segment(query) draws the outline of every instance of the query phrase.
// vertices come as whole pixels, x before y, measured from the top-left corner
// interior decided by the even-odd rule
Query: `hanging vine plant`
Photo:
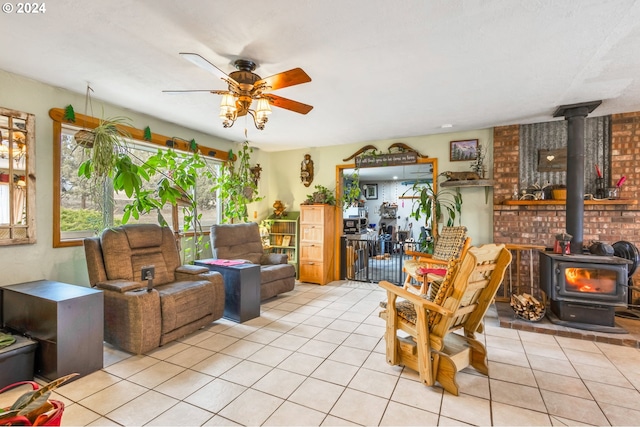
[[[220,167],[218,175],[214,179],[214,185],[211,191],[218,191],[220,200],[222,201],[222,223],[244,222],[248,222],[249,218],[247,207],[249,203],[263,200],[258,194],[258,186],[251,169],[250,160],[253,150],[249,145],[248,141],[245,141],[238,152],[236,160],[231,160],[235,158],[232,151],[229,152],[229,159]]]

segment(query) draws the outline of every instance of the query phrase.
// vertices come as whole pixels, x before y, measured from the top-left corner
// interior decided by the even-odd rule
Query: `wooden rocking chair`
[[[406,274],[406,278],[404,284],[404,288],[415,293],[422,294],[427,294],[431,282],[441,282],[444,275],[445,275],[447,266],[450,260],[462,258],[471,245],[471,238],[466,236],[467,229],[463,226],[457,226],[455,227],[444,227],[439,235],[434,247],[434,254],[429,254],[412,251],[408,251],[405,253],[413,258],[404,261],[403,270]],[[437,286],[433,286],[431,290],[432,297],[437,293]]]
[[[489,244],[478,248],[472,246],[461,260],[452,260],[436,296],[432,301],[383,280],[378,285],[387,291],[387,301],[380,304],[385,308],[379,316],[387,321],[385,334],[387,362],[392,365],[403,365],[418,372],[421,381],[430,386],[440,383],[451,394],[458,395],[459,389],[455,379],[456,373],[468,366],[472,366],[481,373],[488,375],[486,350],[483,344],[475,338],[475,333],[483,331],[482,320],[502,281],[506,270],[511,261],[511,253],[502,245]],[[464,333],[452,333],[462,328]],[[405,333],[398,335],[399,329]]]

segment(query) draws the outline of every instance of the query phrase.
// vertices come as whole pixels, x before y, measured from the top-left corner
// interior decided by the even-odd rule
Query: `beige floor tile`
[[[375,371],[379,372],[384,373],[398,377],[402,371],[403,367],[399,366],[390,365],[386,362],[386,358],[383,354],[377,353],[371,353],[363,364],[361,368],[366,368]]]
[[[495,348],[505,349],[510,351],[524,353],[524,348],[519,338],[514,339],[502,337],[498,336],[486,335],[486,346],[489,352]]]
[[[301,353],[294,353],[277,366],[280,368],[292,372],[307,376],[311,374],[324,360],[323,358]]]
[[[361,323],[354,331],[355,335],[356,334],[364,335],[376,338],[380,338],[384,336],[385,330],[384,322],[378,325],[373,325],[365,323]]]
[[[301,304],[298,304],[290,302],[284,302],[278,305],[277,304],[277,309],[289,312],[291,312],[301,307]]]
[[[190,370],[186,370],[174,377],[154,388],[154,390],[179,400],[183,399],[196,391],[213,380],[213,377],[197,371]]]
[[[566,355],[560,346],[556,342],[549,344],[545,343],[527,342],[524,344],[525,352],[529,355],[537,355],[558,360],[568,360]]]
[[[591,393],[581,379],[542,371],[534,371],[534,373],[539,389],[549,390],[587,399],[592,399]]]
[[[101,417],[96,420],[86,425],[88,426],[103,427],[118,427],[121,425],[114,421],[104,417]],[[64,424],[64,420],[62,424],[63,426],[68,424]]]
[[[321,425],[324,426],[330,427],[337,426],[358,426],[358,424],[350,422],[346,420],[330,415],[328,415],[325,419]]]
[[[311,316],[310,314],[301,313],[297,312],[290,312],[290,313],[282,317],[280,320],[287,322],[289,322],[299,324]]]
[[[102,417],[97,413],[92,411],[78,404],[72,404],[65,407],[61,422],[61,426],[84,426],[97,421]]]
[[[328,359],[356,366],[361,366],[369,356],[371,352],[367,350],[363,350],[356,348],[344,346],[340,346],[329,355]]]
[[[327,306],[327,307],[323,308],[314,315],[316,316],[327,317],[333,319],[338,319],[342,314],[343,316],[344,312],[345,311],[332,309]],[[325,300],[329,298],[330,297],[324,297],[323,300]],[[338,297],[331,297],[334,299],[340,298]]]
[[[640,393],[634,389],[623,388],[618,386],[585,380],[585,384],[593,397],[598,403],[606,403],[623,407],[635,410],[640,410]]]
[[[219,412],[219,415],[241,424],[249,426],[258,425],[262,424],[273,414],[284,401],[281,399],[256,390],[248,389],[241,395]]]
[[[108,343],[104,343],[103,360],[103,367],[107,367],[111,365],[119,362],[132,356],[131,354],[112,346]]]
[[[534,370],[541,371],[579,378],[578,374],[571,363],[567,360],[560,360],[542,356],[534,355],[527,355],[528,359],[532,369]]]
[[[132,383],[125,380],[97,392],[79,401],[81,405],[101,415],[105,415],[148,391],[147,388]]]
[[[274,367],[278,365],[292,354],[293,354],[293,351],[275,347],[268,345],[254,353],[246,359],[251,361]]]
[[[248,387],[252,385],[269,372],[273,368],[262,364],[244,360],[220,376],[220,378],[228,381]]]
[[[489,379],[487,376],[479,373],[472,368],[469,367],[464,370],[457,373],[455,377],[459,387],[459,392],[482,398],[488,399],[490,398]]]
[[[349,333],[353,333],[360,324],[359,323],[343,320],[337,319],[339,320],[335,320],[331,324],[327,326],[327,329],[335,330]]]
[[[184,399],[183,401],[191,404],[213,413],[217,413],[246,390],[246,387],[220,379],[215,379],[191,395]]]
[[[147,388],[152,389],[158,385],[177,375],[187,369],[183,367],[167,362],[162,361],[154,365],[129,377],[127,380]]]
[[[503,328],[496,326],[485,325],[485,329],[484,334],[494,336],[513,339],[520,339],[519,331],[513,329]]]
[[[310,339],[302,337],[291,335],[288,333],[276,339],[270,343],[271,346],[286,349],[292,351],[296,351],[306,343]]]
[[[441,415],[438,422],[437,426],[449,426],[453,427],[465,425],[474,425],[476,424],[471,424],[462,422],[462,421],[443,416]]]
[[[398,381],[398,376],[378,372],[363,368],[359,370],[349,384],[348,388],[354,389],[388,399],[390,398],[395,388]]]
[[[492,401],[500,402],[510,405],[542,412],[546,410],[539,388],[526,386],[498,380],[490,379],[490,384]]]
[[[350,311],[348,311],[344,313],[339,317],[339,320],[344,320],[359,323],[363,322],[368,316],[366,313],[361,313]]]
[[[569,419],[594,425],[604,425],[608,424],[605,416],[595,401],[567,395],[545,390],[540,390],[549,414]]]
[[[143,355],[136,355],[111,365],[103,370],[108,373],[122,378],[126,378],[151,366],[154,364],[159,363],[159,360],[155,358]],[[83,379],[82,377],[80,380],[76,380],[73,384]]]
[[[312,338],[323,330],[323,328],[306,324],[300,324],[294,328],[289,331],[289,334],[306,338]]]
[[[614,368],[605,368],[596,366],[577,363],[572,363],[575,369],[583,380],[588,380],[607,384],[625,388],[634,388],[633,386],[621,372]]]
[[[217,352],[235,343],[239,340],[238,338],[222,334],[217,334],[212,337],[199,342],[196,346],[215,352]]]
[[[220,353],[217,353],[191,367],[191,369],[214,377],[218,377],[242,361],[242,359]]]
[[[263,329],[265,329],[277,332],[286,333],[297,326],[298,326],[298,323],[286,322],[285,322],[281,320],[277,320],[264,326]]]
[[[524,385],[535,387],[536,383],[533,371],[529,368],[496,362],[491,362],[489,365],[491,378]]]
[[[265,425],[270,426],[319,426],[324,419],[326,414],[291,402],[285,402],[266,420]]]
[[[73,401],[78,401],[93,394],[117,383],[123,380],[118,376],[116,376],[104,371],[97,371],[59,387],[55,392]],[[125,363],[123,361],[118,363]],[[21,390],[26,391],[21,388]]]
[[[242,339],[220,350],[219,352],[227,355],[235,357],[244,359],[250,356],[264,347],[266,345]]]
[[[252,388],[284,399],[289,397],[307,377],[291,372],[280,369],[273,369],[252,386]]]
[[[271,309],[269,310],[263,310],[261,313],[261,317],[263,317],[269,320],[274,321],[275,321],[290,313],[287,311],[275,309]]]
[[[186,349],[190,348],[190,345],[179,341],[174,341],[172,342],[152,350],[145,354],[157,359],[164,360]],[[210,335],[215,335],[214,333]]]
[[[555,336],[556,340],[561,346],[564,349],[570,349],[600,354],[602,353],[598,346],[592,341],[583,340],[572,338],[559,336]]]
[[[248,320],[242,323],[244,325],[256,328],[260,328],[272,322],[272,320],[261,316]]]
[[[282,335],[282,333],[273,331],[266,329],[260,329],[245,337],[246,340],[259,343],[265,345],[270,343],[274,340]]]
[[[493,425],[496,426],[551,426],[552,424],[548,414],[518,407],[504,404],[497,402],[493,402],[491,406]]]
[[[604,403],[600,403],[599,405],[612,426],[636,426],[640,425],[640,411],[634,410],[620,406]]]
[[[358,367],[344,363],[330,360],[326,360],[310,375],[314,378],[334,383],[339,385],[346,386],[355,375],[358,370]]]
[[[350,334],[349,332],[339,331],[331,329],[325,329],[317,334],[314,338],[314,340],[322,341],[327,342],[334,344],[341,344],[348,338]]]
[[[404,378],[400,378],[390,400],[400,403],[408,405],[432,412],[439,413],[442,403],[443,389],[439,387],[429,387],[417,381],[409,380]]]
[[[335,403],[344,391],[345,387],[334,384],[324,381],[312,378],[307,378],[293,393],[287,400],[325,413],[329,412]]]
[[[347,388],[330,411],[330,414],[362,425],[379,425],[386,407],[387,401],[386,399],[356,390]]]
[[[223,331],[222,334],[229,336],[237,338],[242,338],[254,332],[259,328],[251,326],[244,324],[236,324],[236,325]]]
[[[567,349],[565,348],[564,350],[567,357],[572,364],[578,364],[591,365],[597,367],[615,369],[614,365],[611,362],[604,354],[600,353],[596,353],[584,351],[585,350]]]
[[[180,342],[189,345],[195,345],[201,341],[212,337],[216,335],[215,333],[205,329],[201,329],[194,332],[177,340]]]
[[[302,324],[324,328],[334,321],[332,320],[335,320],[331,318],[314,315],[305,320]]]
[[[438,414],[392,401],[388,403],[381,421],[380,422],[380,426],[434,426],[438,424]]]
[[[342,342],[342,346],[346,346],[364,350],[372,351],[378,343],[381,337],[375,337],[353,333],[348,336],[347,339]]]
[[[553,415],[548,416],[551,420],[553,426],[563,426],[561,427],[568,426],[592,426],[592,424],[585,423],[574,420],[569,419]]]
[[[189,368],[206,359],[213,355],[215,352],[207,349],[196,347],[195,346],[187,350],[183,351],[172,356],[166,359],[167,362],[171,363],[188,368]]]
[[[210,419],[205,423],[204,422],[203,426],[224,426],[222,427],[231,426],[240,426],[240,424],[234,422],[218,415],[216,415]]]
[[[299,353],[307,354],[319,357],[326,358],[338,348],[338,344],[322,341],[317,339],[317,337],[310,340],[298,349]]]
[[[497,362],[519,366],[527,368],[530,367],[529,362],[525,353],[524,352],[512,351],[505,349],[494,347],[487,347],[487,356],[489,361]]]
[[[527,347],[528,343],[540,344],[544,345],[559,346],[555,336],[526,331],[517,331],[524,346]],[[515,331],[510,329],[502,328],[492,328],[495,329],[501,329],[509,331]]]
[[[187,426],[199,426],[203,424],[214,416],[214,414],[202,409],[184,402],[179,402],[178,404],[163,413],[149,422],[146,426],[174,426],[178,427]]]
[[[106,416],[122,425],[128,426],[131,425],[142,425],[147,423],[157,417],[177,404],[177,400],[154,391],[148,391],[148,392],[130,401],[126,404],[107,414]]]
[[[442,401],[442,406],[440,414],[447,417],[467,423],[478,425],[491,425],[491,409],[489,400],[461,393],[458,397],[448,393],[444,393]]]

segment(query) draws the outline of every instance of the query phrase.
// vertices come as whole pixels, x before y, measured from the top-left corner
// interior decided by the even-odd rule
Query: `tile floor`
[[[386,365],[384,353],[384,324],[377,316],[379,302],[385,295],[373,285],[350,282],[334,282],[326,286],[299,284],[295,291],[264,303],[261,316],[243,324],[222,320],[185,338],[144,355],[134,356],[105,345],[104,369],[57,389],[54,397],[66,403],[63,425],[162,425],[166,426],[213,425],[484,425],[640,425],[640,349],[499,327],[497,313],[487,316],[484,336],[490,362],[489,379],[470,368],[458,374],[462,393],[456,397],[437,387],[425,387],[411,370]],[[0,408],[14,399],[8,394],[0,397]]]

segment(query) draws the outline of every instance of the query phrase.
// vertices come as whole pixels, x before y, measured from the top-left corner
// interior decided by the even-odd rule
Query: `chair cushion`
[[[211,306],[215,298],[215,293],[214,284],[207,280],[202,280],[198,281],[181,281],[168,284],[154,288],[160,293],[160,299],[162,318],[162,333],[165,334],[204,317],[212,313]]]
[[[260,264],[263,253],[263,249],[262,242],[260,237],[258,224],[253,222],[248,223],[230,224],[217,224],[212,226],[210,236],[212,252],[214,258],[223,259],[245,259],[254,264]]]
[[[444,227],[441,234],[438,237],[438,239],[434,248],[433,259],[446,260],[459,257],[465,241],[467,230],[465,226],[459,226],[457,227]]]
[[[261,283],[263,284],[271,282],[278,280],[290,278],[296,275],[294,266],[289,264],[277,264],[273,265],[262,265],[260,268],[261,279]]]

